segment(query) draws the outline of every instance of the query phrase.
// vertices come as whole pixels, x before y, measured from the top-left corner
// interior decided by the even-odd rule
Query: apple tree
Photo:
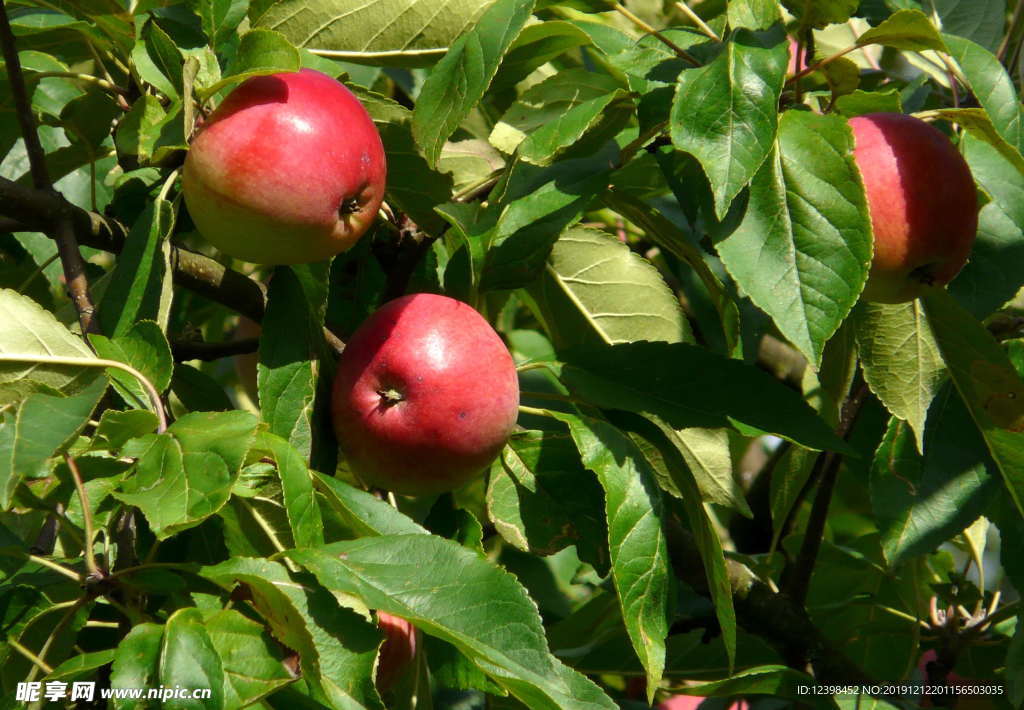
[[[1017,630],[1024,566],[1024,0],[0,0],[0,612],[0,705],[142,708],[109,692],[137,688],[208,690],[207,697],[165,696],[166,707],[568,710],[693,707],[781,708],[1021,707],[1024,702],[1024,632]],[[95,699],[71,698],[74,683],[94,683]]]

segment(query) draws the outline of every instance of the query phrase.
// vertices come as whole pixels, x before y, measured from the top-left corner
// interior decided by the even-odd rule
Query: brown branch
[[[172,343],[172,352],[176,361],[199,360],[210,361],[222,358],[253,353],[258,349],[259,337],[252,337],[237,340],[220,342],[192,341],[180,341]]]
[[[124,248],[127,229],[119,223],[73,205],[57,194],[32,189],[0,177],[0,214],[9,219],[4,226],[11,231],[39,231],[50,235],[55,227],[54,216],[67,210],[79,244],[117,254]],[[265,294],[262,286],[257,282],[224,266],[212,258],[177,247],[171,246],[171,260],[174,282],[259,322],[263,319]]]
[[[853,662],[827,640],[802,607],[796,604],[786,595],[772,590],[768,585],[757,578],[749,568],[733,560],[726,560],[726,568],[738,622],[746,630],[761,637],[771,644],[787,659],[801,659],[801,663],[795,664],[803,671],[802,663],[809,663],[818,682],[822,684],[871,684],[872,680]],[[667,535],[673,568],[677,576],[702,594],[709,595],[703,562],[697,545],[691,533],[683,527],[677,516],[672,516],[667,527]]]
[[[45,160],[45,153],[40,143],[31,106],[26,89],[13,33],[4,1],[0,0],[0,43],[5,61],[15,109],[29,160],[33,183],[37,190],[48,193],[53,190]],[[85,262],[80,253],[69,209],[64,208],[54,213],[51,230],[47,233],[57,242],[59,256],[63,267],[67,289],[79,315],[79,319],[83,333],[99,332],[94,306],[85,272]]]
[[[798,557],[783,579],[783,587],[794,602],[802,607],[805,602],[827,520],[827,515],[842,459],[839,453],[828,451],[819,455],[809,478],[811,485],[816,479],[820,481]],[[860,377],[859,384],[845,402],[836,432],[838,436],[845,440],[850,432],[868,392],[867,384]]]

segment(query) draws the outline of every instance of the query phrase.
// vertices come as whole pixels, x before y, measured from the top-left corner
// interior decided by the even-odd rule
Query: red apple
[[[379,651],[376,678],[377,688],[382,692],[386,692],[403,673],[415,657],[418,644],[418,631],[409,621],[378,610],[378,626],[385,635],[385,639]]]
[[[916,118],[901,114],[879,113],[856,117],[849,120],[855,140],[854,158],[863,179],[874,236],[874,254],[869,276],[862,295],[863,300],[887,303],[900,303],[915,299],[926,285],[944,285],[953,279],[966,262],[977,232],[977,201],[973,178],[965,160],[941,131]]]
[[[325,260],[351,247],[374,221],[384,195],[386,170],[385,157],[379,134],[362,104],[345,86],[321,72],[305,69],[298,72],[250,78],[233,91],[204,123],[191,144],[182,175],[183,191],[188,210],[200,233],[226,254],[261,264],[293,264]]]
[[[426,494],[452,490],[483,472],[503,447],[517,419],[519,394],[516,369],[507,348],[485,319],[469,305],[447,297],[430,294],[414,294],[391,301],[374,313],[353,335],[339,360],[333,395],[333,417],[338,439],[352,470],[366,483],[404,494]]]
[[[657,710],[699,710],[702,704],[707,698],[699,696],[676,695],[667,699],[657,706]],[[739,700],[728,706],[728,710],[749,710],[750,706],[748,702],[744,700]]]

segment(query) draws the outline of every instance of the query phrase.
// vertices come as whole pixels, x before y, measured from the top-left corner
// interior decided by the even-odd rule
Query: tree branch
[[[822,684],[869,684],[873,681],[826,639],[804,610],[784,594],[774,591],[766,584],[758,579],[749,568],[733,560],[726,560],[726,567],[738,621],[743,628],[774,645],[783,657],[806,659],[812,666],[816,680]],[[685,529],[677,516],[672,516],[667,527],[669,550],[675,572],[678,577],[703,594],[709,593],[702,559],[698,547],[689,530]]]
[[[835,486],[842,458],[840,454],[830,451],[819,454],[809,479],[812,486],[815,480],[820,480],[808,523],[797,559],[783,579],[783,586],[793,601],[802,607],[805,603],[811,578],[827,520],[828,509]],[[867,384],[862,377],[844,405],[836,432],[838,436],[845,440],[850,432],[868,392]]]
[[[41,192],[51,194],[53,190],[45,160],[45,152],[40,143],[30,102],[26,89],[12,29],[10,25],[4,0],[0,0],[0,40],[15,109],[28,156],[34,187]],[[79,315],[79,319],[83,333],[99,332],[98,323],[85,271],[85,262],[80,253],[70,212],[65,205],[71,204],[64,201],[61,209],[53,213],[49,235],[56,241],[68,291]]]
[[[259,337],[253,337],[236,340],[222,342],[188,341],[179,341],[172,343],[172,352],[176,361],[199,360],[210,361],[222,358],[253,353],[257,351],[259,343]]]
[[[0,177],[0,214],[9,219],[0,223],[8,231],[40,231],[50,236],[54,227],[54,215],[66,210],[79,243],[87,246],[117,254],[124,248],[127,229],[118,222],[73,205],[57,194],[33,189]],[[224,266],[211,258],[172,245],[171,260],[174,282],[236,311],[258,322],[262,320],[266,297],[262,286],[257,282]]]

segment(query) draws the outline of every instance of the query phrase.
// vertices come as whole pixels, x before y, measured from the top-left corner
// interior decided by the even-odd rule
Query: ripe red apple
[[[407,668],[415,656],[418,644],[418,631],[409,621],[382,611],[377,611],[378,626],[385,635],[385,639],[379,651],[376,678],[377,688],[382,692],[387,691]]]
[[[953,279],[966,262],[977,232],[977,201],[973,178],[965,160],[947,138],[934,127],[916,118],[901,114],[880,113],[855,117],[849,120],[855,141],[854,158],[863,179],[874,236],[874,255],[867,283],[862,294],[863,300],[887,303],[899,303],[912,300],[920,294],[924,285],[944,285]]]
[[[319,72],[305,68],[298,72],[250,78],[233,91],[204,123],[190,146],[182,174],[183,191],[188,210],[201,234],[223,252],[248,261],[265,264],[294,264],[325,260],[351,247],[374,221],[384,195],[386,170],[385,157],[379,134],[362,104],[344,85]]]
[[[339,360],[333,395],[334,426],[341,446],[353,471],[366,483],[404,494],[436,493],[454,489],[481,473],[501,450],[513,428],[518,414],[519,390],[516,369],[507,348],[485,319],[468,304],[443,296],[428,294],[414,294],[391,301],[379,309],[354,333]]]

